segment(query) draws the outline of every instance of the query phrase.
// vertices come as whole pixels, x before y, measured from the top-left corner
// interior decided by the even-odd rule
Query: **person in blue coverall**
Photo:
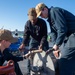
[[[51,29],[51,35],[53,43],[54,43],[53,47],[54,51],[55,49],[54,54],[57,58],[58,57],[59,47],[63,44],[64,44],[63,47],[63,49],[61,49],[61,58],[59,60],[59,69],[60,75],[75,75],[75,16],[70,12],[62,8],[57,7],[53,7],[53,6],[49,8],[43,3],[40,3],[36,5],[35,10],[36,8],[37,17],[40,16],[43,18],[47,19],[48,23],[49,22]]]
[[[11,43],[17,42],[17,38],[15,38],[13,37],[11,32],[8,30],[4,29],[0,29],[0,66],[2,66],[3,65],[5,61],[13,60],[14,62],[15,69],[16,75],[23,75],[21,71],[17,62],[22,61],[22,60],[27,58],[26,57],[25,55],[21,56],[16,56],[12,55],[9,51],[9,47]],[[0,70],[0,72],[1,72],[1,71]]]

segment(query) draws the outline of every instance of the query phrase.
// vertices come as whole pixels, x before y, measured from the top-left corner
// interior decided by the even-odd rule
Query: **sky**
[[[41,2],[45,4],[49,7],[53,6],[56,7],[60,7],[65,9],[69,11],[75,15],[75,0],[70,1],[72,0],[0,0],[0,29],[3,28],[4,29],[8,29],[12,31],[16,30],[17,29],[20,31],[24,31],[24,27],[26,22],[28,19],[28,18],[27,14],[29,9],[36,6],[37,4]],[[48,32],[50,32],[50,27],[48,23],[46,21],[47,24]]]

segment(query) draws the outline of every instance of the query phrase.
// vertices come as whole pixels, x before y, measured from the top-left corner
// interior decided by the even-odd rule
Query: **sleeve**
[[[4,59],[8,61],[9,60],[13,60],[15,62],[22,61],[23,59],[23,57],[15,56],[12,55],[9,51],[10,50],[5,50],[3,51]]]
[[[55,44],[57,36],[57,34],[52,27],[50,27],[51,29],[51,33],[50,33],[52,44],[53,42],[53,46]]]
[[[45,21],[43,21],[42,24],[42,31],[41,29],[42,33],[41,36],[42,34],[42,38],[40,44],[44,45],[44,44],[47,40],[47,26]]]
[[[60,9],[55,9],[51,12],[51,16],[55,23],[54,24],[57,30],[57,36],[55,44],[57,45],[61,45],[66,35],[67,31],[66,21],[64,16]]]
[[[24,45],[28,44],[28,43],[30,36],[29,25],[30,23],[27,21],[25,25],[24,32],[23,40],[23,44],[26,44]]]

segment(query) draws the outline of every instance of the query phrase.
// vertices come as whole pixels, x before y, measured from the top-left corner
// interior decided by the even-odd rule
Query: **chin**
[[[47,19],[47,17],[44,18]]]
[[[45,19],[47,19],[47,17],[42,17]]]
[[[41,17],[47,19],[49,17],[43,16],[45,17]]]

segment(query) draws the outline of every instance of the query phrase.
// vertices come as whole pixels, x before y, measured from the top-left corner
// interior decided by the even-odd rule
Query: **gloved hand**
[[[39,50],[42,49],[42,45],[40,45],[39,48]]]
[[[23,51],[25,49],[25,45],[23,44],[21,44],[19,48],[20,51]]]
[[[25,59],[29,57],[30,55],[34,53],[34,51],[29,51],[27,54],[23,55],[24,60]]]

